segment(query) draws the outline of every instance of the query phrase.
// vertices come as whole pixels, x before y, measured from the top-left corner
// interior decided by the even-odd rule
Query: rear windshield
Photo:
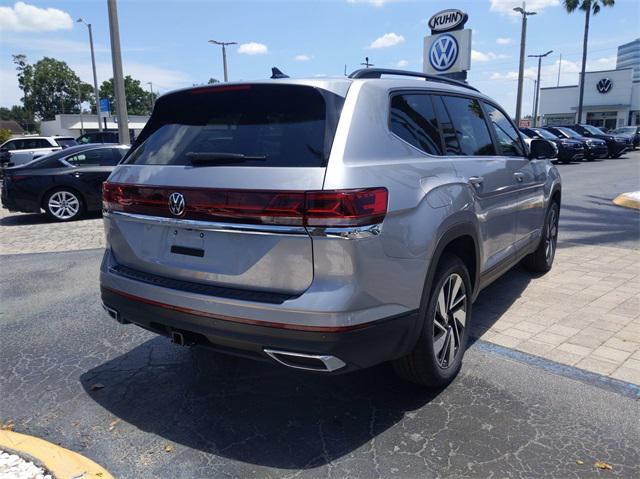
[[[230,85],[219,87],[195,89],[169,95],[158,101],[151,120],[140,135],[140,140],[125,162],[131,164],[162,165],[191,165],[199,158],[198,166],[215,166],[318,167],[326,165],[342,104],[343,98],[330,92],[307,86],[289,85]]]

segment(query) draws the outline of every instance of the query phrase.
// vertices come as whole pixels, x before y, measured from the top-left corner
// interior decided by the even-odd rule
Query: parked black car
[[[607,158],[609,155],[609,150],[606,141],[596,138],[588,138],[581,135],[572,129],[560,126],[548,126],[541,128],[552,133],[558,137],[580,141],[582,142],[585,148],[585,159],[591,160]]]
[[[612,131],[611,133],[617,136],[627,136],[631,137],[634,150],[640,146],[640,125],[633,125],[631,126],[620,127]]]
[[[100,210],[102,205],[101,198],[102,183],[106,180],[117,163],[121,160],[128,150],[129,146],[119,145],[90,144],[71,147],[64,150],[51,153],[24,165],[5,169],[1,195],[2,206],[11,211],[39,213],[43,209],[50,218],[60,221],[67,221],[78,219],[87,211]]]
[[[118,132],[110,131],[98,131],[94,132],[88,132],[80,136],[76,140],[79,144],[102,143],[119,143],[119,137]]]
[[[557,158],[559,162],[568,163],[572,161],[581,160],[585,157],[585,144],[581,141],[558,137],[558,136],[542,128],[533,127],[531,128],[521,128],[521,131],[530,138],[544,139],[555,143],[558,149],[558,154]]]
[[[627,150],[632,149],[632,143],[629,138],[608,134],[594,126],[586,124],[575,124],[573,125],[567,125],[567,127],[575,131],[582,136],[589,138],[597,138],[606,141],[610,158],[618,158]]]

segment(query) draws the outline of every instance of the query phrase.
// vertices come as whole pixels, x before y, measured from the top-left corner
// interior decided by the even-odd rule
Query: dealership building
[[[47,136],[53,136],[57,135],[78,137],[83,133],[99,131],[97,115],[85,114],[56,114],[54,120],[44,121],[41,122],[41,134]],[[150,116],[128,115],[130,135],[131,134],[137,137],[149,120]],[[101,119],[101,126],[108,131],[118,131],[118,125],[116,122],[116,117],[108,117],[105,122],[105,118]]]
[[[582,118],[577,120],[577,114],[579,98],[579,86],[575,85],[544,88],[540,88],[540,102],[539,109],[542,124],[549,125],[557,124],[586,123],[609,129],[630,125],[640,125],[640,38],[618,47],[616,69],[610,70],[585,72],[583,108]]]

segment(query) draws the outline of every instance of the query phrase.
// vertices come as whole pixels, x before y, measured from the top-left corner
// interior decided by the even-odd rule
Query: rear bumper
[[[335,371],[339,373],[368,367],[406,355],[412,348],[420,331],[417,310],[376,321],[353,326],[326,328],[318,327],[314,329],[280,324],[264,323],[238,318],[223,317],[214,313],[191,310],[135,296],[124,292],[102,287],[101,292],[103,304],[117,313],[119,322],[132,323],[159,334],[169,337],[174,331],[183,334],[190,343],[202,345],[225,353],[238,355],[275,362],[264,350],[288,351],[310,355],[330,355],[346,364]]]
[[[10,211],[15,212],[36,213],[40,213],[41,209],[40,204],[37,198],[19,194],[13,189],[6,189],[3,184],[3,188],[1,194],[1,198],[2,206]]]

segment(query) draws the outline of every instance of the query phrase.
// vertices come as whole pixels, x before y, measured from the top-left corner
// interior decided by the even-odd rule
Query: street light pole
[[[102,132],[102,127],[100,119],[100,107],[98,85],[97,79],[95,57],[93,41],[92,34],[92,28],[91,24],[83,20],[83,18],[79,18],[76,23],[82,23],[86,25],[88,29],[91,55],[93,75],[94,90],[96,107],[96,112],[98,119],[98,130]]]
[[[129,126],[125,88],[124,83],[118,21],[117,8],[116,0],[107,0],[108,4],[108,10],[113,71],[113,78],[117,109],[119,142],[123,144],[130,144]]]
[[[153,89],[152,84],[152,82],[147,82],[148,86],[149,84],[151,99],[151,110],[153,110],[153,107],[155,102]]]
[[[224,82],[228,82],[227,60],[226,59],[226,46],[231,45],[235,45],[238,43],[236,42],[222,42],[214,40],[209,40],[209,44],[210,43],[222,46],[223,62]]]
[[[532,11],[530,12],[526,11],[526,5],[524,1],[521,7],[517,7],[512,9],[522,15],[521,41],[520,48],[520,53],[519,70],[517,94],[516,107],[516,124],[518,127],[521,117],[521,110],[523,87],[525,52],[526,39],[527,17],[532,15],[536,15],[538,13]]]
[[[541,59],[551,54],[554,50],[550,50],[543,54],[537,55],[528,55],[528,57],[538,58],[538,65],[536,87],[534,101],[534,107],[533,126],[535,127],[537,122],[537,118],[539,97],[540,83],[541,63]]]

